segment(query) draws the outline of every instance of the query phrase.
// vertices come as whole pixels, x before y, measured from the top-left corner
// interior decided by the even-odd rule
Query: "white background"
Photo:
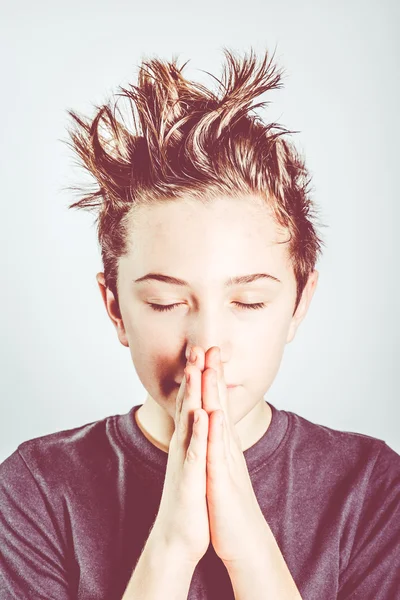
[[[183,74],[210,86],[214,83],[200,68],[220,77],[224,46],[242,55],[252,47],[258,52],[276,49],[276,63],[285,70],[284,88],[258,99],[273,101],[262,115],[300,132],[294,136],[311,172],[321,221],[329,226],[319,231],[327,244],[317,265],[321,277],[308,314],[292,343],[287,345],[280,370],[266,397],[272,404],[332,428],[358,432],[383,439],[400,454],[400,415],[394,368],[399,364],[399,253],[395,238],[399,224],[398,172],[399,152],[399,5],[393,1],[300,2],[293,0],[253,2],[104,2],[32,3],[2,2],[1,27],[1,294],[0,461],[13,452],[22,441],[122,413],[143,402],[147,395],[134,370],[128,349],[121,345],[104,307],[95,277],[102,268],[92,214],[66,209],[76,198],[62,188],[83,182],[83,174],[73,166],[73,154],[60,140],[67,139],[68,108],[93,117],[95,105],[106,103],[119,86],[136,82],[137,68],[142,58],[179,56],[179,65],[190,59]]]

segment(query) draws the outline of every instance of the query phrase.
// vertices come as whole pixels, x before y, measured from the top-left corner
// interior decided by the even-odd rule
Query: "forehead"
[[[140,276],[142,271],[157,270],[195,280],[203,279],[208,284],[219,281],[231,275],[254,272],[259,267],[261,272],[269,267],[271,274],[281,278],[290,267],[288,260],[288,243],[276,243],[288,240],[289,234],[278,226],[273,217],[271,211],[262,199],[256,197],[232,198],[221,197],[206,205],[199,201],[191,199],[167,201],[150,206],[138,206],[130,216],[128,223],[128,254],[126,258],[132,260],[132,265]]]

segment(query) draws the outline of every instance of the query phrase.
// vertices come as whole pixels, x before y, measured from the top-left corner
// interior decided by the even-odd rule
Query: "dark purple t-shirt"
[[[143,548],[159,507],[168,455],[147,441],[133,417],[138,404],[126,414],[113,416],[72,429],[47,435],[24,442],[0,466],[0,561],[0,600],[120,600]],[[383,441],[361,434],[338,431],[312,422],[290,411],[278,410],[271,403],[272,421],[264,436],[244,453],[255,493],[263,513],[275,537],[303,600],[357,599],[364,600],[394,600],[400,598],[400,456]],[[189,600],[234,599],[228,573],[211,546],[195,569],[188,596]]]

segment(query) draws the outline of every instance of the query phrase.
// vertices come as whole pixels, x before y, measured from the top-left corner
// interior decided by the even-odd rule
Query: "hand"
[[[163,490],[158,513],[151,534],[153,538],[160,541],[172,551],[177,551],[185,561],[197,564],[209,547],[210,536],[206,496],[206,463],[208,424],[208,415],[201,407],[201,370],[188,364],[177,395],[175,411],[175,429],[170,441],[167,466]],[[193,425],[195,413],[199,414],[200,420]],[[186,374],[191,378],[186,384]]]
[[[207,351],[204,361],[204,371],[202,375],[202,404],[209,417],[209,426],[207,456],[207,497],[211,542],[216,553],[225,564],[241,561],[249,556],[257,546],[265,544],[268,526],[255,495],[238,434],[229,412],[228,396],[229,394],[224,377],[223,366],[220,359],[220,351],[218,347],[212,347]],[[223,416],[222,425],[219,424],[219,418]],[[211,380],[216,375],[216,384]]]

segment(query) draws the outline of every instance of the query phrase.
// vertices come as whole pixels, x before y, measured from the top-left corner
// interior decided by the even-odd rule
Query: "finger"
[[[197,367],[198,367],[200,371],[204,371],[205,359],[204,351],[203,350],[201,346],[194,346],[193,345],[192,350],[195,356],[195,359],[193,363],[190,360],[190,356],[189,356],[189,364],[193,364]]]
[[[214,369],[209,368],[203,375],[203,391],[202,396],[204,409],[207,411],[210,417],[212,412],[220,410],[226,421],[225,412],[219,398],[218,377]],[[227,452],[230,447],[229,435],[229,431],[225,425],[222,430],[222,438]]]
[[[207,411],[209,415],[216,410],[222,409],[219,398],[219,393],[217,379],[217,374],[214,368],[207,368],[202,374],[202,390],[203,408]]]
[[[225,444],[223,434],[224,425],[223,424],[223,410],[218,410],[212,412],[209,416],[209,430],[208,437],[207,460],[207,475],[212,481],[214,480],[220,482],[221,475],[225,470],[227,457]]]
[[[215,359],[214,363],[215,365],[215,369],[217,373],[217,379],[219,394],[221,405],[226,415],[229,416],[228,407],[228,395],[227,386],[225,380],[224,370],[222,362],[220,359],[220,352]]]
[[[200,391],[201,387],[200,379],[201,375],[200,371],[195,366],[191,365],[185,368],[185,390],[180,411],[178,414],[177,429],[177,436],[179,441],[184,445],[185,451],[189,442],[192,432],[194,417],[194,413],[196,409],[201,409],[201,395]]]
[[[182,382],[184,386],[182,391],[182,384],[179,393],[179,400],[176,405],[177,412],[175,422],[177,423],[179,418],[182,418],[183,402],[187,397],[190,401],[193,397],[193,393],[189,399],[188,379],[192,378],[192,389],[196,389],[197,381],[199,386],[199,394],[198,403],[194,405],[189,403],[189,406],[194,409],[201,406],[201,383],[196,371],[198,367],[201,367],[201,348],[196,346],[192,348],[187,359],[186,366],[184,370],[184,376]],[[196,367],[194,372],[190,367]]]
[[[225,380],[223,365],[221,358],[220,348],[218,346],[214,346],[207,351],[205,361],[205,365],[206,369],[211,368],[215,370],[217,374],[217,385],[219,393],[219,400],[221,408],[223,409],[226,416],[227,420],[230,418],[229,411],[228,396],[228,392]]]
[[[184,467],[191,472],[199,470],[205,473],[205,469],[207,454],[208,422],[208,415],[203,409],[196,409],[194,415],[194,423],[190,442],[186,453]]]
[[[196,365],[196,361],[192,362],[189,355],[187,359],[186,365],[181,383],[181,385],[179,389],[177,398],[176,403],[176,414],[175,423],[177,423],[178,419],[181,414],[183,402],[185,398],[185,393],[187,394],[188,381],[187,380],[191,372],[187,371],[188,375],[186,375],[186,370],[192,364]]]
[[[179,416],[181,412],[183,400],[185,395],[187,386],[187,382],[185,372],[184,374],[181,381],[181,382],[176,399],[175,406],[175,426],[176,428],[179,418]]]
[[[230,435],[235,435],[235,430],[234,423],[231,416],[229,408],[229,401],[228,403],[229,394],[226,383],[225,378],[223,364],[221,358],[220,350],[217,346],[218,350],[214,352],[210,360],[212,362],[217,373],[217,377],[219,396],[220,403],[225,415],[225,425]]]

